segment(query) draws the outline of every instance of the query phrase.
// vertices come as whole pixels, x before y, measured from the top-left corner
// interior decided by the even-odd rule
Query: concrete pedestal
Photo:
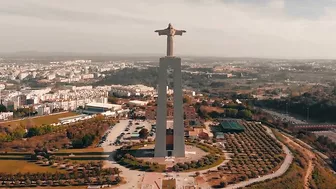
[[[183,114],[182,74],[181,73],[181,59],[177,57],[163,57],[165,58],[160,58],[159,77],[158,104],[157,109],[157,125],[156,129],[155,150],[155,157],[164,157],[169,155],[166,148],[166,138],[167,116],[167,70],[170,66],[173,70],[174,94],[174,131],[174,141],[172,155],[176,157],[184,157],[185,155],[184,133]]]

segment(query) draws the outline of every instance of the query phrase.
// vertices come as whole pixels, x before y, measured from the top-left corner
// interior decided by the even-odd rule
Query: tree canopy
[[[7,112],[7,108],[2,104],[0,104],[0,112]]]
[[[145,128],[144,128],[140,130],[139,133],[139,137],[143,139],[146,139],[148,137],[149,133],[147,129]]]

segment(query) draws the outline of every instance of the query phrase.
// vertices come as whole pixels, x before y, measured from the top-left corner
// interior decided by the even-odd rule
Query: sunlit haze
[[[220,56],[227,57],[258,57],[281,58],[335,58],[336,40],[334,36],[336,32],[336,2],[332,0],[214,0],[172,0],[168,1],[156,0],[102,0],[98,1],[86,0],[59,0],[55,1],[37,0],[0,0],[0,52],[34,51],[49,52],[105,53],[110,54],[160,54],[164,55],[166,39],[157,35],[153,30],[166,28],[170,21],[178,29],[183,29],[188,32],[182,36],[176,36],[176,55]]]

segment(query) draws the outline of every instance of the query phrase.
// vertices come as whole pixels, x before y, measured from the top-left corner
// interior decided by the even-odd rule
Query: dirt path
[[[308,161],[307,164],[307,168],[306,173],[304,177],[304,185],[305,189],[309,189],[309,181],[311,177],[312,173],[314,169],[313,159],[315,158],[315,154],[311,151],[303,147],[294,141],[290,138],[285,135],[282,134],[282,135],[285,139],[287,144],[294,147],[299,149],[304,155],[307,158],[304,158]]]
[[[315,154],[310,151],[306,149],[305,150],[306,154],[308,154],[308,165],[305,177],[304,178],[305,188],[308,189],[309,189],[309,181],[311,178],[312,173],[314,169],[313,159],[315,158]]]
[[[311,188],[309,186],[309,181],[311,177],[312,173],[312,172],[314,168],[312,161],[310,160],[308,164],[308,166],[305,177],[304,178],[305,188],[307,189]]]

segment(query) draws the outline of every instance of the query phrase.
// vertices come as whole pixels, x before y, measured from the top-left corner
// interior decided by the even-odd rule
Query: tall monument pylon
[[[181,73],[181,58],[173,56],[173,39],[175,35],[181,35],[187,31],[183,30],[178,30],[174,29],[170,23],[167,28],[162,30],[156,30],[160,37],[162,35],[167,35],[167,56],[160,58],[159,71],[159,82],[157,114],[156,123],[157,127],[156,128],[155,151],[155,157],[165,157],[167,156],[184,157],[185,155],[184,128],[183,117],[182,74]],[[174,98],[173,103],[174,107],[173,128],[173,132],[169,132],[167,129],[167,76],[167,71],[169,67],[173,69],[173,79],[174,85],[173,89],[174,93]],[[168,135],[173,135],[173,140],[169,139]]]

